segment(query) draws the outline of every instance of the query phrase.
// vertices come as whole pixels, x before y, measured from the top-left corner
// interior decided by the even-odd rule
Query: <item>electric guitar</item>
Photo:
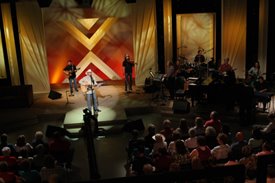
[[[71,76],[73,72],[78,72],[76,71],[80,70],[80,68],[76,68],[76,70],[65,70],[63,71],[67,77],[70,77]]]
[[[80,88],[83,93],[87,93],[88,91],[92,91],[96,88],[98,88],[104,84],[102,83],[100,83],[96,85],[87,85],[89,84],[85,85],[85,84],[80,86]]]

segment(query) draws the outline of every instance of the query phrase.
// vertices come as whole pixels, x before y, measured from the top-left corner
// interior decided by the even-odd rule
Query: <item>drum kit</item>
[[[179,73],[182,73],[187,72],[193,76],[195,77],[206,78],[209,76],[209,73],[216,70],[215,66],[216,65],[211,63],[214,63],[214,59],[212,57],[210,60],[206,59],[205,62],[192,62],[187,58],[183,55],[184,56],[180,55],[177,59],[177,62],[179,62],[178,67],[179,65]],[[204,51],[202,48],[202,53],[204,54],[214,49],[212,47],[211,49]]]

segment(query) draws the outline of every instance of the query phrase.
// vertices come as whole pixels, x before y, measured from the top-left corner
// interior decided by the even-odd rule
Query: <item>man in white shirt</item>
[[[81,86],[81,89],[84,94],[86,94],[87,100],[87,107],[91,112],[91,105],[93,105],[93,108],[94,112],[100,112],[102,111],[98,109],[98,105],[96,93],[94,89],[95,86],[97,86],[97,83],[95,79],[92,75],[92,70],[90,69],[86,71],[86,76],[83,77],[79,82]]]

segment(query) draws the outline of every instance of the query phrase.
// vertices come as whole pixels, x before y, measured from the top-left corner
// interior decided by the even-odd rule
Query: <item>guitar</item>
[[[70,77],[71,76],[73,72],[78,72],[76,71],[80,70],[80,68],[76,68],[76,70],[65,70],[63,71],[67,77]]]
[[[81,85],[80,88],[83,93],[87,93],[88,91],[92,91],[96,88],[98,88],[104,84],[102,83],[100,83],[96,85]]]

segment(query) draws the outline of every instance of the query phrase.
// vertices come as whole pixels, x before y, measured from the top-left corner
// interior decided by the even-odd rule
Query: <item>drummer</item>
[[[204,50],[203,49],[199,49],[196,56],[195,57],[194,61],[196,65],[199,65],[205,62],[205,60],[206,60],[204,55],[203,54]]]

